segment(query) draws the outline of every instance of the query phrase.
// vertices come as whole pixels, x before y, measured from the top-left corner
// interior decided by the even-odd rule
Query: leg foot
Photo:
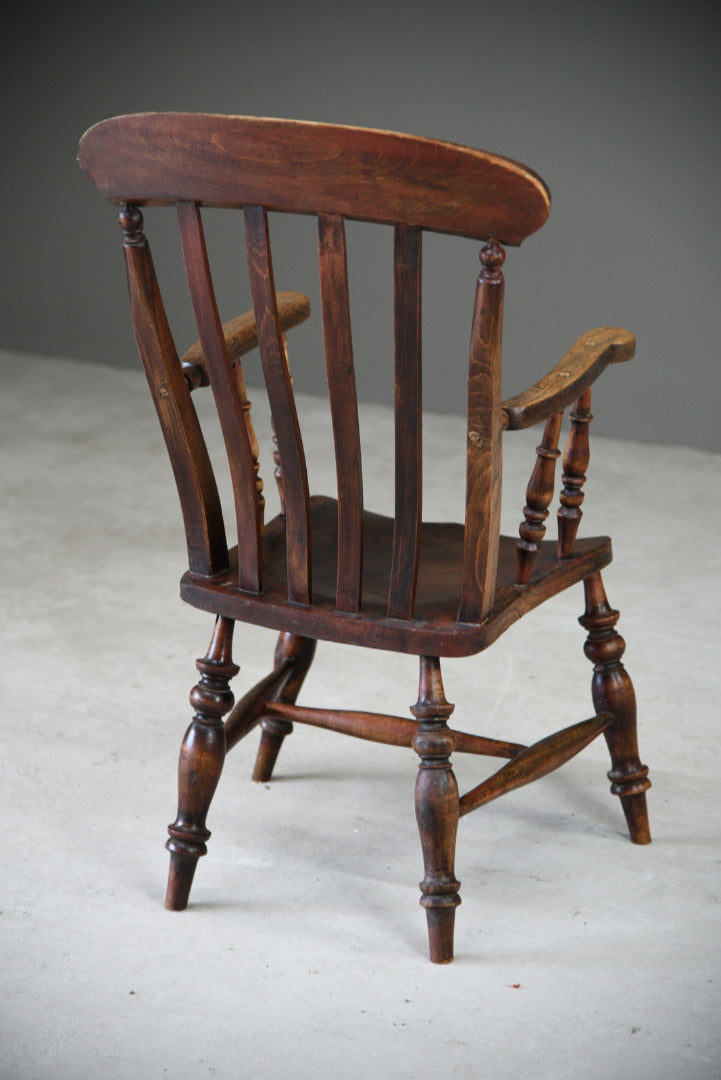
[[[450,762],[450,756],[455,745],[455,738],[446,723],[454,708],[445,700],[438,658],[421,657],[421,668],[419,700],[411,710],[418,721],[418,730],[413,739],[413,747],[420,758],[415,797],[417,820],[423,853],[425,876],[420,885],[422,895],[420,903],[426,910],[429,938],[430,960],[435,963],[447,963],[453,960],[455,909],[461,902],[454,867],[456,835],[459,816],[459,800],[457,783]]]
[[[279,637],[275,653],[275,665],[277,666],[285,660],[292,660],[291,672],[282,689],[272,700],[294,705],[315,654],[316,640],[298,636],[284,631]],[[278,718],[268,718],[261,720],[261,738],[252,778],[256,782],[266,783],[270,781],[276,761],[285,737],[293,731],[292,722]]]
[[[184,856],[175,852],[171,852],[165,907],[170,910],[179,911],[186,909],[197,863],[197,858],[193,856]]]
[[[594,573],[584,583],[586,611],[579,621],[589,632],[584,651],[594,665],[592,688],[594,706],[598,712],[612,712],[616,721],[604,732],[611,756],[612,768],[608,775],[612,783],[611,792],[620,797],[632,842],[645,845],[651,841],[645,793],[651,785],[648,779],[648,768],[641,763],[638,749],[636,725],[636,701],[632,682],[621,661],[626,644],[615,628],[619,615],[608,603],[600,573]]]
[[[166,908],[182,911],[187,905],[197,860],[207,852],[206,842],[211,835],[205,824],[206,816],[220,777],[225,757],[225,735],[221,718],[233,705],[233,695],[228,686],[229,679],[239,671],[231,657],[233,620],[218,617],[209,649],[205,658],[195,662],[202,677],[189,696],[196,712],[181,745],[178,773],[178,810],[175,822],[168,827],[169,838],[166,847],[172,856],[166,896]]]

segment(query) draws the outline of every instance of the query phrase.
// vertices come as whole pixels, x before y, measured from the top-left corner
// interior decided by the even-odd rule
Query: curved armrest
[[[577,399],[595,380],[608,365],[631,359],[635,352],[635,337],[628,331],[614,327],[603,327],[591,331],[579,338],[566,353],[561,361],[543,378],[520,394],[503,401],[504,425],[507,429],[516,430],[531,426],[562,410]]]
[[[252,310],[224,324],[222,328],[231,362],[235,362],[238,358],[255,348],[258,342],[255,317]],[[310,313],[310,301],[304,294],[292,292],[277,293],[278,314],[281,330],[285,332],[308,318]],[[182,368],[191,389],[209,384],[201,343],[197,341],[186,351],[181,360]]]

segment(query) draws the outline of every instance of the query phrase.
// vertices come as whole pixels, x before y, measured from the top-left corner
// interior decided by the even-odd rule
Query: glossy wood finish
[[[358,612],[360,607],[363,557],[363,489],[361,448],[352,342],[345,231],[343,218],[338,215],[319,215],[319,260],[326,367],[333,429],[338,497],[338,552],[336,582],[336,606],[340,611]]]
[[[607,327],[594,330],[578,339],[554,368],[540,380],[519,394],[503,402],[504,426],[510,430],[523,429],[545,420],[553,413],[561,411],[576,400],[598,377],[608,365],[627,361],[635,355],[635,337],[627,331],[614,327]]]
[[[228,683],[240,668],[232,661],[233,621],[218,616],[207,655],[195,663],[202,677],[189,696],[195,713],[181,746],[179,765],[179,799],[176,820],[168,827],[169,839],[166,845],[171,855],[171,864],[165,905],[172,910],[181,910],[186,907],[198,858],[207,853],[206,842],[211,835],[205,824],[208,810],[222,771],[226,751],[225,732],[221,719],[233,704],[233,695]]]
[[[139,205],[173,205],[179,201],[194,201],[200,205],[235,208],[259,203],[271,210],[314,214],[331,211],[349,218],[393,225],[402,224],[481,239],[494,237],[502,243],[518,244],[546,222],[551,198],[542,180],[524,165],[478,150],[398,133],[296,121],[201,114],[147,113],[110,118],[92,127],[82,138],[78,156],[83,169],[107,199]]]
[[[134,332],[172,462],[187,534],[188,568],[181,581],[181,598],[216,617],[216,629],[191,698],[195,714],[181,747],[178,814],[170,829],[168,907],[185,907],[197,861],[206,851],[208,810],[228,751],[259,726],[261,735],[253,779],[269,782],[283,741],[297,722],[383,744],[414,749],[419,759],[415,803],[424,867],[420,901],[426,912],[431,960],[440,964],[452,960],[455,911],[460,901],[454,858],[459,817],[561,766],[603,731],[610,750],[612,791],[620,796],[634,842],[649,841],[644,793],[650,784],[638,755],[634,690],[621,661],[624,647],[599,574],[612,558],[609,538],[578,536],[589,453],[590,385],[607,366],[633,356],[634,337],[620,328],[599,328],[580,338],[550,373],[515,397],[501,400],[505,246],[518,244],[544,223],[550,203],[546,187],[531,171],[511,161],[468,148],[392,133],[301,122],[184,114],[143,114],[106,120],[86,133],[80,146],[80,162],[106,197],[120,204]],[[451,730],[440,658],[472,655],[491,646],[517,619],[571,585],[582,582],[586,592],[586,653],[593,663],[594,718],[573,724],[531,745]],[[428,523],[423,517],[422,361],[421,318],[423,233],[428,229],[482,240],[468,355],[466,495],[455,522]],[[348,217],[394,228],[393,260],[387,274],[394,291],[395,438],[387,459],[396,484],[393,518],[366,509],[353,349],[346,227]],[[310,213],[317,217],[322,333],[336,463],[337,499],[311,494],[285,334],[310,314],[306,296],[275,291],[268,211]],[[297,704],[319,640],[413,654],[419,657],[419,693],[410,717]],[[179,359],[167,320],[138,206],[175,206],[199,340]],[[242,209],[253,311],[221,325],[203,231],[203,206]],[[500,535],[502,437],[538,422],[546,423],[531,469],[518,539]],[[262,468],[241,358],[257,345],[270,407],[281,514],[265,523]],[[233,705],[231,639],[236,621],[279,631],[272,669]],[[213,394],[227,453],[235,513],[235,542],[228,546],[217,488],[190,391]],[[507,763],[460,798],[451,760],[454,752],[505,758]],[[563,463],[557,542],[545,539],[563,411],[574,403]]]
[[[648,768],[640,762],[637,737],[635,692],[630,678],[621,660],[625,647],[625,642],[615,629],[620,613],[609,605],[600,572],[588,577],[584,582],[586,609],[579,621],[589,632],[584,651],[594,665],[592,688],[594,704],[599,711],[607,711],[613,715],[615,721],[604,731],[612,761],[612,768],[608,775],[612,783],[611,792],[620,797],[632,842],[646,845],[651,839],[646,803],[646,792],[651,786],[648,776]]]
[[[430,958],[434,963],[449,963],[453,958],[455,909],[461,902],[454,866],[456,839],[459,816],[458,786],[449,760],[457,741],[446,723],[454,708],[445,698],[439,660],[434,657],[420,657],[419,700],[410,708],[419,725],[411,745],[420,759],[415,792],[416,818],[420,835],[425,874],[421,884],[421,905],[426,909]]]
[[[120,215],[133,329],[170,458],[183,513],[190,570],[206,576],[214,574],[228,567],[228,552],[222,512],[215,479],[202,432],[179,361],[162,300],[148,243],[143,231],[143,219],[139,209],[125,206]]]
[[[576,403],[570,417],[570,430],[563,457],[563,488],[559,496],[560,506],[558,512],[558,558],[569,558],[574,552],[576,538],[582,517],[581,507],[585,498],[583,489],[590,460],[589,426],[593,418],[590,411],[591,399],[591,389],[587,388]]]
[[[462,816],[504,794],[539,779],[564,764],[588,745],[614,721],[611,713],[604,713],[557,732],[522,750],[502,769],[461,797],[459,807]]]
[[[402,747],[410,747],[417,730],[417,724],[407,718],[382,714],[344,710],[334,710],[304,707],[272,701],[266,707],[271,716],[278,716],[361,739]],[[465,733],[454,730],[455,751],[494,757],[512,758],[527,748],[522,745]]]
[[[529,584],[533,565],[546,531],[545,521],[548,516],[548,510],[553,494],[556,460],[560,453],[558,449],[558,441],[563,415],[557,412],[547,419],[541,444],[537,448],[537,459],[528,485],[524,510],[524,519],[519,528],[520,539],[518,544],[517,567],[515,583],[521,587]]]

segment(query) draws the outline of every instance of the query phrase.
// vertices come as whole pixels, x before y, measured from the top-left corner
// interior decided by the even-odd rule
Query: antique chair
[[[612,792],[620,797],[633,842],[650,842],[645,793],[650,785],[637,748],[634,691],[621,660],[624,648],[600,575],[613,556],[608,537],[577,539],[588,458],[591,384],[607,365],[632,358],[635,338],[620,328],[595,329],[576,342],[553,370],[516,398],[501,398],[501,346],[505,245],[517,245],[546,222],[550,194],[535,173],[512,161],[469,148],[387,132],[303,122],[195,114],[141,114],[111,118],[89,129],[80,143],[80,164],[105,197],[120,206],[134,332],[174,470],[187,535],[188,569],[180,582],[183,600],[216,616],[212,639],[190,698],[195,714],[180,749],[178,818],[169,826],[171,863],[166,905],[178,911],[186,906],[198,858],[206,853],[206,817],[228,750],[258,725],[262,728],[253,779],[269,781],[282,742],[295,721],[414,750],[420,759],[414,798],[426,874],[420,884],[433,962],[452,960],[455,908],[460,902],[453,858],[459,817],[563,764],[603,731],[610,752]],[[439,658],[469,656],[487,648],[522,615],[578,581],[585,589],[586,654],[594,666],[592,689],[595,715],[529,746],[451,730]],[[425,523],[421,513],[421,238],[427,230],[483,241],[471,328],[468,376],[466,500],[456,524]],[[344,219],[394,227],[395,516],[389,519],[365,509],[350,320]],[[268,211],[317,216],[322,325],[337,474],[337,499],[310,495],[284,333],[310,314],[305,296],[275,292],[268,226]],[[311,708],[295,704],[319,639],[418,655],[420,664],[419,698],[407,717]],[[175,206],[199,342],[178,359],[143,228],[140,206]],[[243,212],[253,312],[221,326],[201,219],[202,207],[232,208]],[[277,444],[281,513],[266,523],[256,443],[240,357],[258,345]],[[503,433],[545,423],[527,489],[519,538],[500,535],[501,447]],[[238,671],[230,653],[236,620],[279,631],[274,668],[235,704],[228,682]],[[211,386],[228,457],[235,507],[237,545],[228,547],[216,482],[191,394]],[[453,751],[508,759],[505,765],[460,797],[450,760]],[[563,410],[573,405],[563,462],[557,540],[545,540]]]

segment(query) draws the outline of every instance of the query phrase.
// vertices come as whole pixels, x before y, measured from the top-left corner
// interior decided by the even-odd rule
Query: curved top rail
[[[550,210],[550,195],[543,181],[526,166],[486,152],[426,138],[363,128],[287,120],[189,113],[142,113],[109,118],[88,129],[80,143],[79,158],[82,168],[108,200],[139,205],[161,205],[183,200],[209,206],[237,208],[246,204],[260,204],[271,210],[305,213],[325,212],[385,224],[403,224],[480,239],[494,237],[505,244],[516,245],[543,225]]]

